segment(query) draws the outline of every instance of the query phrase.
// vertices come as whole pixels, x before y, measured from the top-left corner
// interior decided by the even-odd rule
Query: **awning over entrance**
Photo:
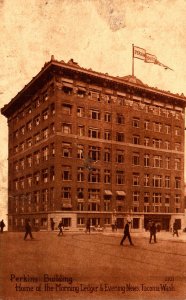
[[[63,82],[63,86],[71,88],[73,88],[73,84],[69,83]]]
[[[109,190],[104,190],[105,195],[112,195],[112,192]]]
[[[124,191],[116,191],[116,194],[120,196],[125,196],[126,194],[126,192]]]

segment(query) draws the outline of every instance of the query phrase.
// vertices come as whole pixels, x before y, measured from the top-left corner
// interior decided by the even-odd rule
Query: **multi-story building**
[[[186,100],[184,96],[152,88],[144,84],[134,76],[114,77],[82,68],[72,60],[67,63],[57,61],[52,57],[51,61],[47,63],[37,75],[6,105],[2,109],[2,114],[7,117],[9,131],[8,214],[9,230],[19,230],[24,227],[25,219],[29,218],[36,228],[49,229],[52,218],[56,225],[62,217],[66,228],[84,228],[88,217],[92,226],[108,226],[116,220],[121,229],[126,218],[131,217],[133,229],[141,230],[147,227],[149,219],[159,222],[163,230],[168,230],[176,219],[181,228],[185,226],[184,220],[184,111]]]

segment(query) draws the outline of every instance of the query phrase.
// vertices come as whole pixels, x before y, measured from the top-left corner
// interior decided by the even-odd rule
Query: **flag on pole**
[[[133,58],[141,59],[142,60],[146,63],[152,63],[160,66],[164,68],[164,69],[168,69],[174,71],[171,68],[165,65],[158,61],[157,57],[154,55],[147,53],[145,49],[135,46],[133,46]]]

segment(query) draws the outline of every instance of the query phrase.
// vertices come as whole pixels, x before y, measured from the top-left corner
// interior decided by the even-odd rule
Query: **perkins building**
[[[88,218],[92,226],[108,227],[117,220],[118,228],[122,228],[126,219],[131,218],[133,230],[145,230],[150,219],[160,224],[163,230],[169,230],[175,220],[181,228],[185,227],[184,204],[184,111],[186,100],[184,96],[152,88],[133,76],[116,77],[82,68],[72,60],[67,63],[57,61],[52,57],[51,61],[45,64],[42,69],[1,111],[8,121],[9,136],[8,175],[8,220],[9,230],[23,230],[26,219],[30,219],[33,227],[44,230],[50,229],[51,220],[55,221],[55,228],[62,217],[66,229],[78,230],[84,228]]]

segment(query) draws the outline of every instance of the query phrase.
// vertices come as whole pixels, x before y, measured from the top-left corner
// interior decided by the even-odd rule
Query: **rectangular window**
[[[47,128],[43,129],[42,133],[43,131],[43,139],[47,139],[49,136],[49,130],[50,129]]]
[[[165,196],[165,205],[169,205],[170,203],[170,196],[171,195],[167,194]]]
[[[121,185],[125,183],[124,172],[125,171],[117,170],[116,173],[116,184]]]
[[[62,113],[67,115],[71,115],[72,113],[72,106],[69,104],[63,104],[62,107]]]
[[[100,182],[100,169],[95,169],[95,168],[91,170],[93,171],[89,173],[88,178],[88,182],[96,183]]]
[[[27,163],[27,166],[30,167],[32,166],[32,156],[30,155],[28,155],[26,159]]]
[[[162,198],[162,197],[161,193],[153,193],[153,203],[156,204],[161,204]]]
[[[119,124],[124,124],[125,120],[123,115],[118,113],[116,116],[116,123]]]
[[[116,132],[116,141],[120,142],[124,142],[124,133],[122,132]]]
[[[96,120],[100,120],[100,112],[98,110],[94,110],[92,108],[89,112],[90,116],[90,118]]]
[[[111,183],[111,170],[107,169],[104,169],[104,183],[109,184]]]
[[[40,115],[37,115],[34,119],[33,121],[35,126],[38,126],[40,123],[41,119]]]
[[[66,134],[71,134],[72,132],[72,125],[71,124],[63,123],[62,126],[62,132]]]
[[[158,168],[162,168],[162,157],[158,155],[154,155],[156,156],[153,156],[153,167]]]
[[[170,141],[165,141],[165,148],[166,150],[170,150],[171,148]]]
[[[144,137],[144,146],[149,146],[150,144],[150,138],[148,137]]]
[[[111,149],[108,148],[107,150],[105,147],[104,152],[104,161],[106,162],[110,162],[111,160]]]
[[[140,177],[139,173],[133,173],[133,186],[139,186],[140,182]]]
[[[162,124],[159,122],[154,122],[153,125],[154,131],[157,132],[161,132],[162,130]]]
[[[71,199],[71,188],[69,187],[63,187],[62,190],[62,198],[65,199]]]
[[[84,107],[77,107],[77,116],[80,117],[84,117],[85,116],[85,112]]]
[[[166,134],[170,134],[171,132],[171,126],[166,124],[165,127],[165,132]]]
[[[32,121],[29,121],[26,125],[27,131],[33,130],[32,129]]]
[[[84,146],[79,144],[78,146],[77,144],[77,158],[82,159],[84,158]]]
[[[177,151],[181,151],[181,143],[175,143],[175,150]]]
[[[38,134],[37,132],[34,136],[34,142],[37,143],[40,141],[40,131]]]
[[[149,192],[145,192],[144,195],[144,203],[149,203],[150,201],[150,193]]]
[[[77,134],[80,136],[84,136],[85,134],[85,126],[83,125],[79,125],[77,129]]]
[[[49,117],[49,111],[50,110],[46,109],[42,112],[42,118],[43,120],[47,120]]]
[[[166,157],[165,160],[165,169],[170,169],[170,157]]]
[[[157,187],[158,188],[162,187],[162,176],[160,175],[153,175],[153,187]]]
[[[170,188],[170,176],[165,176],[165,188]]]
[[[104,116],[105,123],[106,122],[111,122],[111,113],[106,112]]]
[[[175,187],[176,189],[180,189],[181,187],[181,178],[179,177],[175,177]]]
[[[181,170],[181,159],[179,158],[175,158],[174,163],[174,169],[177,170]]]
[[[100,200],[100,189],[88,189],[88,199],[91,200]]]
[[[90,91],[89,90],[89,95],[90,99],[98,101],[96,100],[99,100],[99,93],[98,92]]]
[[[32,138],[30,138],[26,140],[27,146],[29,149],[32,145]]]
[[[107,140],[111,140],[111,132],[107,130],[104,132],[104,139]]]
[[[133,153],[132,158],[132,164],[135,165],[140,165],[140,157],[139,153]]]
[[[150,186],[150,178],[149,174],[144,174],[144,186],[146,187]]]
[[[176,136],[180,136],[181,134],[181,128],[179,127],[175,127],[175,134]]]
[[[84,168],[82,167],[78,167],[77,170],[77,181],[79,182],[83,182],[84,180]]]
[[[88,132],[88,136],[92,138],[100,138],[100,133],[99,129],[95,128],[89,128]]]
[[[68,181],[72,179],[71,177],[72,173],[71,166],[68,166],[62,165],[62,180],[64,181]]]
[[[140,144],[140,136],[136,135],[133,135],[133,144]]]
[[[133,118],[132,122],[132,126],[136,128],[139,128],[140,124],[140,122],[139,118]]]
[[[144,157],[144,167],[149,167],[150,165],[150,155],[149,154],[145,154]]]
[[[152,140],[153,144],[153,147],[156,148],[161,148],[162,142],[162,140],[158,139],[154,139]]]
[[[89,146],[89,158],[94,161],[96,161],[100,160],[100,158],[101,148],[99,147],[93,146]]]
[[[133,202],[139,202],[140,198],[140,192],[136,191],[134,191],[133,194]]]
[[[71,143],[69,143],[63,142],[62,145],[62,156],[64,157],[68,157],[66,158],[72,157],[72,147]]]
[[[84,199],[84,189],[82,188],[77,188],[77,199],[82,199],[80,200]]]
[[[116,150],[116,162],[119,163],[124,163],[124,151],[120,150]]]
[[[40,153],[41,152],[38,151],[34,152],[34,162],[35,164],[39,164],[40,162]]]
[[[149,120],[145,120],[144,123],[144,129],[146,130],[150,130],[150,121]]]
[[[48,181],[48,169],[43,169],[42,172],[42,178],[44,183],[47,183]]]
[[[49,158],[49,147],[47,146],[43,148],[42,149],[42,156],[44,161],[47,161]]]

